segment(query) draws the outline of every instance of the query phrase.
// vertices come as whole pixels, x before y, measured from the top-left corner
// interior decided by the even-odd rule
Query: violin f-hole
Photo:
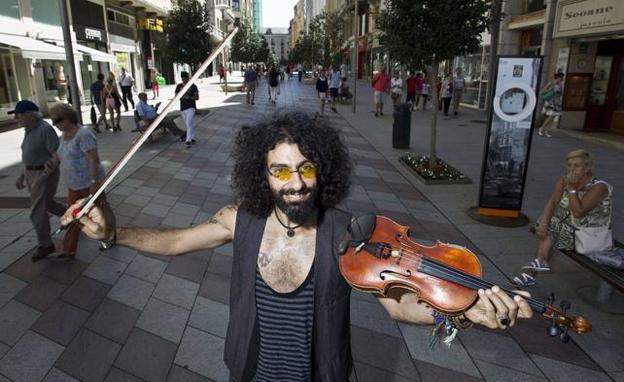
[[[379,276],[381,280],[385,280],[386,276],[386,274],[396,275],[402,277],[408,278],[412,275],[410,270],[408,269],[404,272],[406,273],[401,273],[389,270],[385,270],[380,272]]]

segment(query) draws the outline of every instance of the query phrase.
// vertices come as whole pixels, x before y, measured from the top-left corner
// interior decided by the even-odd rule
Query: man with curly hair
[[[335,207],[348,195],[352,167],[348,152],[338,131],[323,120],[312,118],[302,113],[290,113],[276,116],[252,126],[243,126],[235,139],[232,185],[237,198],[236,203],[224,207],[205,223],[186,229],[165,229],[116,228],[108,226],[101,212],[96,207],[82,221],[84,232],[92,238],[135,248],[141,251],[164,255],[176,255],[219,246],[232,241],[234,253],[230,292],[230,320],[226,338],[224,359],[234,381],[348,381],[353,366],[350,348],[350,286],[341,275],[337,260],[339,243],[352,219],[350,214]],[[496,286],[486,291],[480,291],[477,303],[465,313],[465,319],[494,328],[503,328],[514,323],[517,316],[530,317],[530,309],[524,300],[510,298]],[[393,318],[417,324],[433,324],[435,315],[431,309],[419,303],[415,294],[404,291],[388,297],[376,296]],[[509,315],[505,326],[500,321],[500,314]],[[72,218],[69,212],[62,220],[66,223]]]

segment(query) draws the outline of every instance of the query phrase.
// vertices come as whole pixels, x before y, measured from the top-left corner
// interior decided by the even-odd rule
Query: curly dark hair
[[[348,193],[350,185],[350,177],[352,166],[348,151],[337,129],[330,126],[326,121],[311,117],[303,112],[289,112],[287,113],[277,113],[271,117],[252,126],[242,126],[235,140],[233,156],[236,161],[233,170],[231,183],[234,190],[239,208],[259,217],[268,217],[273,209],[274,201],[267,177],[267,153],[281,143],[295,143],[303,155],[317,166],[317,190],[315,204],[317,208],[324,209],[336,206]]]

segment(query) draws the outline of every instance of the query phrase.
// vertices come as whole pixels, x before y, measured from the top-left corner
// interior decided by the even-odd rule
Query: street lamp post
[[[80,104],[80,95],[78,85],[77,75],[74,58],[72,41],[70,32],[68,12],[66,0],[59,0],[59,6],[62,25],[63,35],[66,58],[69,67],[70,89],[72,97],[72,104],[78,115],[80,124],[82,122],[82,116]]]
[[[353,79],[353,97],[352,112],[356,114],[356,104],[357,82],[358,55],[357,48],[358,50],[358,0],[354,0],[354,20],[353,33],[354,37],[353,58],[353,70],[352,70],[354,78]]]

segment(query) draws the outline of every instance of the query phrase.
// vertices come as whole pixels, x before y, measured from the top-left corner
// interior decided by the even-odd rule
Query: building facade
[[[67,0],[68,12],[77,78],[71,78],[65,52],[58,1],[42,0],[2,0],[0,4],[0,121],[10,119],[6,113],[21,99],[29,99],[37,103],[43,112],[47,113],[48,105],[57,102],[70,102],[73,96],[70,91],[72,81],[76,81],[82,103],[89,103],[91,98],[89,87],[99,73],[120,72],[122,66],[137,79],[137,90],[143,90],[146,56],[137,20],[152,17],[164,16],[167,11],[164,0],[111,1],[107,0]]]
[[[278,63],[287,61],[290,51],[290,38],[287,29],[283,28],[265,28],[263,35],[269,46],[270,52],[274,59],[274,61]]]
[[[258,33],[262,33],[263,28],[262,21],[262,0],[253,0],[252,5],[253,13],[252,18],[253,16],[253,28],[254,32]]]

